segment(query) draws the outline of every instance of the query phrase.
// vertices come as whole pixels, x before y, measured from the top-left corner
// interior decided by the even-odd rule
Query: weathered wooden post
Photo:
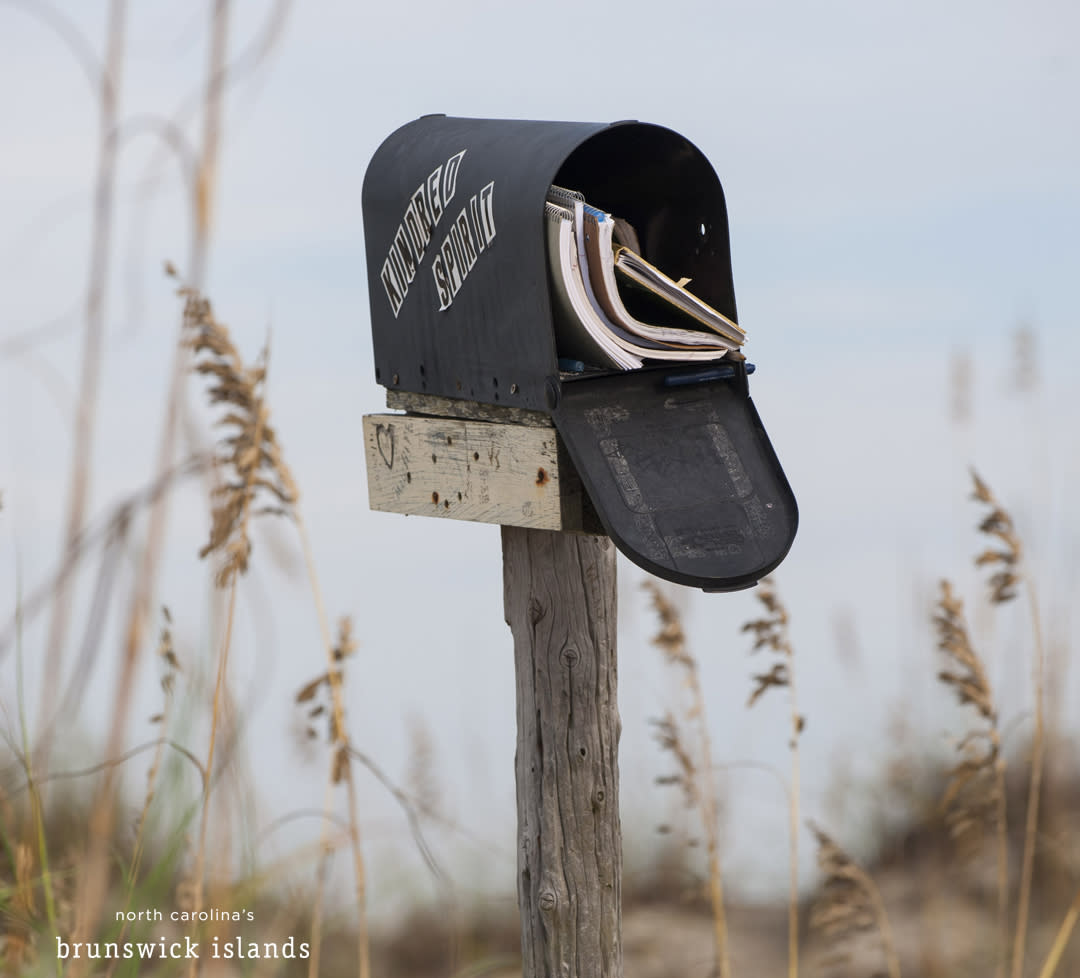
[[[517,696],[517,733],[518,891],[522,930],[523,974],[530,976],[591,975],[621,977],[621,837],[618,804],[618,741],[615,549],[607,538],[504,526],[502,534],[506,618],[514,636]]]
[[[525,978],[620,978],[622,971],[620,931],[621,845],[619,814],[615,546],[649,572],[678,583],[721,591],[751,586],[783,559],[795,535],[796,503],[751,401],[745,362],[673,363],[625,372],[561,360],[543,210],[551,184],[572,188],[636,226],[645,256],[694,280],[696,294],[733,321],[736,317],[723,192],[701,151],[670,129],[636,123],[598,124],[459,119],[428,115],[393,133],[376,152],[365,177],[363,199],[376,380],[387,387],[388,412],[363,418],[370,504],[374,510],[502,524],[505,617],[514,639],[517,697],[518,888]]]

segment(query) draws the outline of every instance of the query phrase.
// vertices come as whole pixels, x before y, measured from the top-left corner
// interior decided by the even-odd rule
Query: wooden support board
[[[370,507],[374,510],[569,532],[603,532],[579,478],[551,423],[544,424],[442,417],[414,414],[381,414],[364,416],[363,423]]]
[[[388,390],[386,394],[386,405],[390,409],[431,416],[454,417],[466,419],[496,421],[507,423],[550,428],[554,427],[551,417],[543,412],[509,406],[493,405],[470,401],[404,391]]]

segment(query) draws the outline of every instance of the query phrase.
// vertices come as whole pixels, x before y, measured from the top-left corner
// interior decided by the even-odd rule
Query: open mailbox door
[[[566,384],[554,420],[604,526],[620,550],[646,570],[662,578],[716,592],[750,587],[777,566],[790,548],[798,520],[794,497],[746,390],[742,365],[732,378],[710,379],[707,369],[668,368],[638,371]]]
[[[749,395],[746,366],[740,361],[653,366],[627,371],[560,372],[544,219],[545,198],[552,183],[582,192],[591,204],[627,219],[638,231],[643,256],[658,267],[691,279],[695,295],[737,322],[723,190],[709,162],[688,140],[668,129],[634,122],[606,124],[465,119],[428,115],[397,130],[379,147],[364,177],[363,202],[376,379],[388,388],[547,412],[551,416],[607,533],[629,558],[656,576],[713,591],[750,587],[780,563],[792,544],[798,523],[797,504]]]

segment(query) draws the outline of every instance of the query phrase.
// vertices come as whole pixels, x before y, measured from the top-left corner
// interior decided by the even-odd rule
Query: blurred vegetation
[[[247,62],[224,63],[230,2],[212,3],[199,136],[187,141],[167,118],[159,122],[183,160],[194,230],[182,281],[172,380],[152,483],[96,525],[88,517],[88,473],[102,367],[103,283],[108,275],[126,3],[110,0],[103,56],[53,7],[22,5],[83,57],[98,99],[100,130],[76,431],[59,573],[43,592],[8,595],[11,625],[2,641],[20,702],[5,703],[7,756],[0,765],[0,970],[4,974],[194,974],[188,962],[58,960],[57,942],[133,942],[192,937],[206,949],[214,940],[308,945],[310,955],[291,959],[247,957],[236,972],[250,975],[511,976],[519,973],[519,927],[513,907],[459,899],[426,841],[425,827],[440,818],[438,787],[421,739],[414,748],[418,783],[402,789],[350,740],[344,706],[353,635],[347,616],[332,635],[299,505],[300,493],[275,436],[265,391],[270,351],[247,363],[201,291],[208,255],[224,95],[231,71],[267,56],[287,17],[288,3],[275,3]],[[825,826],[805,826],[800,805],[799,741],[806,718],[794,698],[798,645],[775,581],[761,590],[762,617],[744,626],[754,650],[772,659],[748,680],[748,699],[787,694],[790,715],[776,735],[789,743],[790,896],[782,906],[733,905],[722,884],[724,799],[713,775],[721,760],[706,731],[707,700],[676,604],[660,586],[650,588],[659,623],[655,643],[691,694],[681,713],[669,710],[657,724],[657,737],[675,769],[663,782],[681,789],[694,833],[662,835],[623,886],[625,971],[642,978],[781,974],[966,978],[1080,975],[1080,777],[1076,747],[1047,703],[1060,703],[1054,667],[1073,651],[1044,649],[1037,583],[1008,509],[976,475],[972,485],[986,547],[974,558],[987,580],[981,607],[1024,602],[1031,633],[1015,655],[1032,665],[1031,732],[1009,737],[956,588],[944,581],[936,605],[924,611],[937,627],[941,682],[971,719],[953,761],[932,760],[919,739],[898,740],[873,797],[879,799],[881,834],[861,860]],[[324,663],[295,697],[306,735],[326,747],[322,834],[318,845],[266,866],[236,858],[251,841],[213,832],[214,813],[228,814],[248,775],[237,758],[229,663],[233,603],[251,560],[250,525],[261,519],[282,519],[297,532],[318,614]],[[103,763],[76,770],[63,767],[49,726],[30,731],[22,698],[22,668],[28,656],[41,657],[49,677],[61,674],[72,626],[71,580],[96,547],[108,555],[139,512],[148,518],[126,619]],[[163,559],[164,501],[178,477],[204,478],[211,535],[203,550],[229,610],[214,639],[207,681],[173,647],[171,615],[163,608],[156,643],[151,636],[155,587]],[[357,765],[369,768],[399,804],[441,896],[393,923],[369,932],[362,829],[351,778]],[[209,455],[175,463],[180,404],[194,372],[215,409],[217,443]],[[163,690],[157,740],[132,748],[127,740],[135,664],[156,654]],[[152,907],[240,915],[240,920],[117,921],[117,913]],[[327,906],[327,876],[338,851],[349,854],[353,887],[341,907]],[[1017,336],[1016,387],[1027,392],[1039,383],[1028,326]],[[190,738],[194,720],[173,704],[180,687],[208,708],[210,744]],[[970,417],[970,361],[956,362],[951,409],[958,424]],[[798,841],[817,841],[821,874],[813,887],[798,878]],[[23,615],[44,613],[50,623],[45,648],[22,648]],[[149,761],[147,785],[134,802],[122,774],[138,758]],[[336,817],[334,800],[344,794],[348,818]]]

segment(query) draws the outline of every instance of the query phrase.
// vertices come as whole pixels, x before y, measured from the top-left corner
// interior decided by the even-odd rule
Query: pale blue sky
[[[751,390],[801,506],[801,533],[777,577],[793,614],[809,728],[805,737],[807,810],[857,830],[865,792],[843,813],[824,812],[827,790],[845,764],[871,778],[889,738],[887,719],[897,703],[932,745],[956,720],[932,682],[932,644],[924,624],[936,578],[965,571],[975,546],[965,469],[973,461],[1019,512],[1048,583],[1044,595],[1053,630],[1076,639],[1067,600],[1076,594],[1080,522],[1068,503],[1078,484],[1075,282],[1080,260],[1079,8],[1068,3],[757,3],[349,4],[307,0],[292,7],[273,53],[229,91],[208,289],[219,313],[251,356],[271,332],[273,417],[300,485],[330,611],[355,614],[361,647],[349,701],[356,739],[396,775],[405,768],[410,717],[423,717],[436,741],[451,811],[502,853],[488,869],[510,885],[513,847],[513,692],[509,634],[502,622],[498,532],[495,528],[368,513],[359,416],[383,407],[371,364],[359,188],[368,159],[386,134],[419,114],[657,122],[684,133],[711,159],[728,195],[736,297],[757,370]],[[61,316],[61,332],[28,355],[0,357],[0,595],[15,596],[15,550],[28,591],[54,568],[64,511],[95,154],[96,104],[80,67],[22,3],[0,1],[0,342]],[[160,265],[186,260],[189,226],[176,169],[144,135],[123,148],[93,484],[93,514],[147,481],[152,469],[178,307]],[[303,583],[263,562],[237,638],[236,691],[251,695],[249,749],[267,813],[321,800],[322,766],[300,761],[289,740],[290,694],[319,670],[318,632]],[[693,643],[702,659],[719,758],[784,764],[779,701],[747,715],[747,643],[737,627],[754,612],[752,595],[685,595]],[[638,569],[620,563],[624,798],[628,827],[642,837],[668,803],[649,782],[661,765],[646,724],[675,694],[645,642],[654,623],[640,602]],[[204,5],[132,4],[121,103],[124,117],[176,114],[198,92],[207,38]],[[178,492],[171,510],[170,558],[158,595],[172,607],[183,654],[206,652],[207,588],[193,558],[208,523],[197,489]],[[732,867],[751,891],[782,882],[783,866],[740,862],[750,838],[783,848],[784,803],[767,777],[733,773]],[[393,806],[371,782],[365,788],[379,878],[389,890],[418,865]],[[1024,320],[1036,329],[1042,387],[1023,399],[1009,388],[1012,332]],[[949,362],[958,350],[972,354],[974,423],[963,429],[949,423]],[[115,639],[109,631],[100,668],[69,731],[99,734]],[[229,43],[234,56],[258,35],[268,4],[236,2]],[[989,646],[1011,715],[1027,707],[1022,669]],[[102,52],[105,3],[57,4]],[[835,655],[837,623],[852,619],[862,657],[854,664]],[[272,613],[274,642],[255,642],[250,617]],[[0,692],[11,703],[11,656],[0,661]],[[491,854],[461,856],[467,884]],[[153,668],[144,671],[146,714],[155,708]],[[194,140],[197,118],[179,120]],[[257,544],[256,568],[271,549]]]

